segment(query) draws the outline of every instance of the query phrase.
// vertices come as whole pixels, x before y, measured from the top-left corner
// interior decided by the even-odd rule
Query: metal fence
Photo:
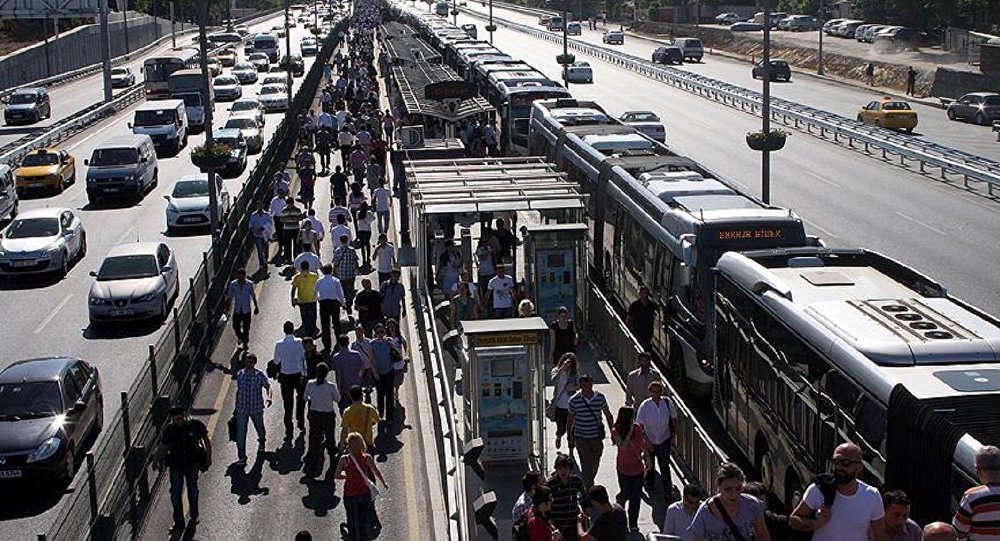
[[[245,218],[266,199],[269,193],[269,181],[277,170],[284,168],[296,144],[296,119],[300,113],[309,109],[321,79],[325,62],[331,55],[349,22],[341,20],[331,33],[276,130],[229,212],[220,220],[220,235],[203,259],[184,296],[175,303],[173,315],[161,332],[155,344],[149,345],[145,364],[128,390],[119,396],[120,406],[110,423],[106,424],[97,447],[88,453],[74,487],[48,532],[37,537],[42,541],[103,541],[138,538],[160,476],[152,467],[151,459],[170,404],[190,404],[199,384],[219,331],[226,286],[234,270],[249,258],[253,246]]]
[[[677,410],[676,431],[672,456],[685,476],[685,481],[699,483],[704,487],[710,487],[719,464],[728,460],[728,456],[715,444],[673,387],[665,381],[664,395],[671,400]],[[599,338],[609,361],[623,384],[628,372],[636,368],[641,347],[608,300],[592,281],[588,283],[589,298],[588,323],[591,336]],[[666,366],[660,366],[661,373],[666,373]]]
[[[941,178],[947,179],[949,175],[960,175],[967,189],[974,182],[985,183],[990,196],[994,196],[994,188],[1000,187],[1000,162],[918,138],[903,135],[876,127],[864,125],[856,120],[785,100],[771,97],[771,119],[786,126],[876,157],[898,160],[899,165],[905,167],[915,164],[921,173],[926,173],[928,167],[939,170]],[[653,63],[647,59],[569,38],[569,48],[709,99],[754,115],[760,115],[763,102],[761,93],[683,70]],[[555,43],[562,44],[562,35],[493,16],[493,23]],[[461,7],[466,14],[484,20],[489,18],[485,15]],[[534,15],[539,11],[510,6],[510,9]]]

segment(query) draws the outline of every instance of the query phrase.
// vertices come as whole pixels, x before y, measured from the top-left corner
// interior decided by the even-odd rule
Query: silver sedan
[[[54,273],[61,277],[67,274],[72,263],[83,258],[87,250],[86,233],[82,223],[71,208],[44,208],[21,212],[0,235],[0,275],[5,277],[30,274]]]

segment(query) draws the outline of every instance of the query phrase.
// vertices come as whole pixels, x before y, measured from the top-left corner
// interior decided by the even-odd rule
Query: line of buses
[[[864,249],[833,249],[806,233],[803,221],[791,210],[766,204],[725,177],[622,124],[596,102],[573,99],[568,91],[530,66],[465,33],[439,17],[396,4],[397,15],[414,26],[454,69],[478,86],[500,114],[505,154],[541,155],[562,168],[588,195],[590,275],[622,313],[638,296],[639,285],[646,285],[657,308],[651,347],[674,384],[694,395],[710,396],[717,417],[773,493],[787,505],[795,505],[816,473],[827,471],[835,445],[851,440],[863,448],[866,481],[881,488],[905,490],[914,501],[913,514],[917,520],[946,520],[964,491],[976,483],[974,455],[979,446],[1000,441],[1000,319],[948,294],[944,286],[903,263]]]

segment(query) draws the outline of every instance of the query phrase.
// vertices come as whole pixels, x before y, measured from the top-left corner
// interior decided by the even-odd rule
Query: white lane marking
[[[841,188],[840,184],[839,184],[813,172],[807,172],[808,175],[817,180],[824,183],[832,186],[836,188]]]
[[[134,226],[130,226],[118,239],[115,244],[117,244],[115,245],[121,244],[134,232],[135,228]]]
[[[907,220],[924,227],[939,234],[943,236],[948,236],[948,233],[942,230],[932,226],[927,223],[897,211],[896,214],[901,217]]]
[[[837,238],[837,236],[825,229],[817,225],[813,222],[809,220],[803,220],[811,227],[820,231],[827,237],[833,238]]]
[[[33,331],[34,334],[39,334],[69,302],[72,298],[74,294],[67,294],[60,302],[39,324]]]

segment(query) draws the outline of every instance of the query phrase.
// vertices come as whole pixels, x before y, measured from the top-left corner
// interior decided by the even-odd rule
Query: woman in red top
[[[528,518],[525,526],[527,529],[529,541],[563,541],[563,537],[561,533],[553,527],[548,518],[552,503],[551,491],[545,484],[535,488],[532,498],[532,507],[527,514]]]
[[[384,487],[388,488],[386,482],[372,457],[366,453],[366,445],[362,436],[356,432],[351,432],[346,439],[346,445],[350,453],[341,457],[337,466],[335,478],[345,480],[343,501],[347,515],[347,528],[350,541],[369,541],[373,538],[369,528],[371,521],[371,513],[375,512],[371,487],[375,485],[371,479],[373,475],[381,481]]]
[[[617,446],[616,467],[620,492],[616,498],[618,504],[624,507],[627,503],[628,518],[630,530],[639,531],[637,525],[645,471],[643,452],[649,452],[652,446],[648,440],[641,425],[634,422],[635,410],[630,407],[620,407],[612,432],[613,443]]]

